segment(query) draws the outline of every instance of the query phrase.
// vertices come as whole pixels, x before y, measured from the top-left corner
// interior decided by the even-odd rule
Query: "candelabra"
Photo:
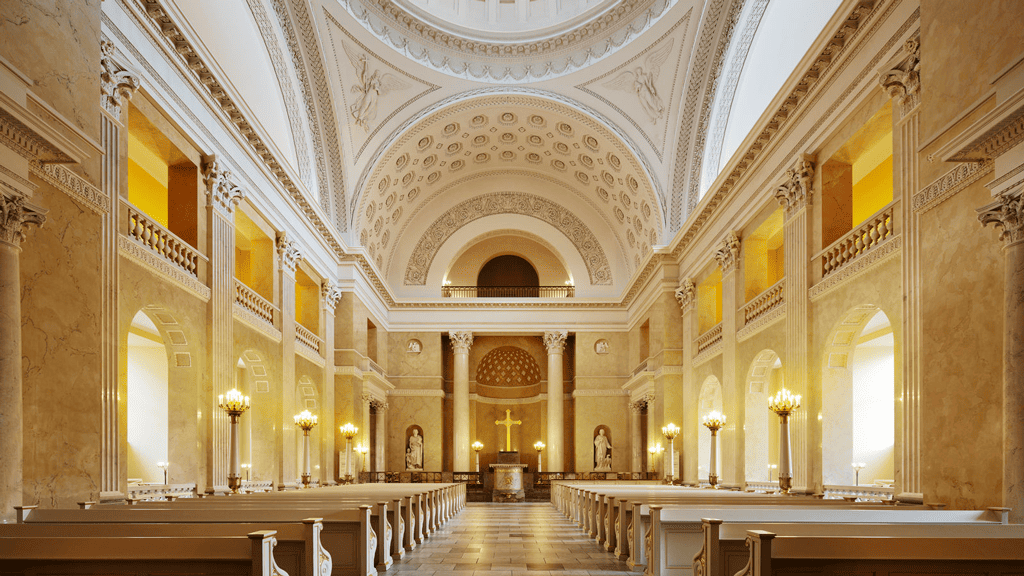
[[[718,488],[717,463],[717,433],[726,423],[726,416],[716,411],[712,411],[704,416],[702,422],[704,426],[708,428],[711,433],[710,451],[709,484],[714,488]]]
[[[660,443],[649,447],[648,451],[650,455],[648,465],[648,472],[652,473],[656,473],[656,457],[665,450],[660,444]]]
[[[783,388],[773,397],[768,398],[768,408],[779,416],[780,420],[779,482],[781,493],[788,493],[792,487],[792,471],[790,451],[789,417],[793,411],[800,407],[801,396],[790,393],[787,389]]]
[[[366,455],[369,451],[368,445],[362,443],[358,443],[354,450],[361,455],[361,465],[362,469],[366,469]]]
[[[168,472],[169,462],[157,462],[157,467],[162,469],[163,473],[163,483],[165,486],[168,485]]]
[[[243,463],[245,464],[241,464],[241,469],[245,470],[246,478],[245,477],[246,482],[250,482],[250,472],[252,467],[252,463]]]
[[[351,455],[352,451],[351,444],[352,439],[358,434],[358,428],[351,423],[347,423],[340,427],[341,434],[346,438],[346,473],[344,477],[344,484],[351,484],[353,481],[351,461]]]
[[[538,451],[538,459],[537,472],[540,473],[542,472],[542,452],[545,447],[545,443],[539,441],[534,444],[534,448]]]
[[[769,482],[772,482],[774,477],[774,470],[777,469],[777,465],[773,464],[772,464],[767,465],[767,466],[769,473]]]
[[[250,398],[244,395],[236,389],[232,389],[226,394],[219,395],[218,405],[230,416],[230,468],[228,476],[228,486],[232,493],[238,494],[241,484],[239,453],[238,421],[241,415],[250,408]]]
[[[294,416],[294,422],[303,432],[303,471],[301,476],[301,480],[304,488],[308,488],[311,481],[310,454],[309,436],[310,432],[318,423],[318,417],[312,414],[307,410],[305,410]]]
[[[666,483],[671,484],[674,482],[675,463],[674,460],[674,440],[680,432],[680,428],[671,423],[665,425],[662,429],[663,434],[668,441],[668,450],[669,454],[668,461],[665,471],[665,477]]]
[[[476,453],[475,457],[476,465],[475,463],[476,468],[476,472],[479,473],[480,471],[480,457],[479,452],[485,447],[482,443],[478,441],[474,441],[471,446]]]
[[[859,487],[859,471],[866,467],[866,463],[860,462],[855,462],[851,464],[855,471],[855,485]]]

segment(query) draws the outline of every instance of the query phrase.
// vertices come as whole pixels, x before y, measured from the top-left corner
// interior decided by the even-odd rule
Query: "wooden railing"
[[[784,293],[785,279],[782,279],[772,286],[757,296],[743,307],[744,326],[748,324],[784,303]]]
[[[721,342],[722,338],[722,323],[719,323],[698,337],[696,341],[696,347],[698,355],[708,349]]]
[[[505,286],[489,287],[467,286],[449,286],[442,286],[442,297],[451,298],[560,298],[575,297],[575,286]]]
[[[275,307],[261,296],[236,278],[235,281],[235,303],[254,314],[261,319],[274,326]]]
[[[322,355],[322,340],[311,331],[300,324],[297,321],[295,325],[296,333],[296,343],[304,346],[308,348],[319,355]]]
[[[128,202],[122,202],[127,208],[129,220],[128,233],[130,237],[184,271],[191,276],[198,279],[200,261],[205,259],[197,250],[152,219],[136,207]]]
[[[834,242],[820,253],[816,258],[820,257],[822,274],[823,278],[837,271],[852,262],[865,253],[894,235],[896,223],[894,217],[894,212],[897,201],[893,201],[874,214],[861,225]]]

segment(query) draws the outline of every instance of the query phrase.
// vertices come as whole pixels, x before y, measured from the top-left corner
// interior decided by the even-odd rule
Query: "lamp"
[[[294,416],[295,425],[300,427],[303,432],[303,471],[301,476],[301,480],[304,487],[308,488],[311,480],[310,459],[309,432],[317,425],[318,416],[311,414],[309,410],[305,410]]]
[[[851,464],[855,471],[855,485],[859,487],[859,471],[866,467],[866,463],[860,462],[855,462]]]
[[[717,411],[712,411],[703,417],[702,424],[710,430],[711,434],[710,461],[709,472],[709,483],[713,488],[717,488],[718,481],[717,470],[717,433],[726,423],[726,416]]]
[[[369,451],[369,447],[362,443],[358,443],[354,450],[361,455],[361,464],[363,469],[367,468],[366,467],[366,455]]]
[[[538,474],[542,472],[542,452],[545,447],[545,443],[539,441],[534,444],[534,448],[538,451],[538,465],[537,470]]]
[[[358,428],[351,423],[347,423],[340,427],[340,431],[346,440],[346,473],[344,479],[344,484],[351,484],[353,480],[351,467],[351,442],[358,432]]]
[[[668,484],[672,484],[674,479],[675,466],[674,459],[674,452],[673,445],[675,437],[677,437],[680,432],[680,428],[671,423],[670,423],[662,428],[662,432],[668,441],[669,442],[668,449],[669,454],[668,461],[665,472],[665,479]]]
[[[159,462],[155,465],[163,470],[163,483],[165,486],[168,485],[168,472],[169,462]]]
[[[664,448],[659,443],[648,448],[650,455],[649,464],[649,468],[648,472],[652,473],[656,473],[656,459],[657,455],[663,452]]]
[[[241,484],[239,454],[238,419],[246,411],[250,408],[250,398],[233,388],[225,394],[219,395],[218,400],[218,406],[226,412],[230,419],[230,465],[228,477],[228,486],[232,493],[238,494]]]
[[[479,473],[480,471],[480,459],[479,452],[485,447],[482,443],[478,441],[474,441],[471,446],[476,454],[476,472]]]
[[[250,472],[252,467],[252,463],[245,463],[240,465],[243,470],[245,470],[246,476],[246,482],[250,482]]]
[[[794,395],[784,388],[777,392],[775,396],[768,399],[768,408],[779,416],[780,420],[779,482],[781,493],[788,493],[792,487],[790,452],[789,415],[800,406],[801,395]]]

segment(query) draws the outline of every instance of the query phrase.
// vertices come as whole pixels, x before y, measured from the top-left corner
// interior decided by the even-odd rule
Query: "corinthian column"
[[[23,452],[23,411],[22,378],[20,265],[21,244],[25,239],[24,231],[27,224],[41,225],[45,219],[40,208],[27,204],[25,198],[19,195],[9,196],[0,191],[0,522],[13,520],[13,506],[22,504]]]
[[[697,385],[694,381],[693,369],[694,341],[698,335],[697,315],[693,313],[696,306],[696,286],[691,278],[684,278],[675,292],[675,296],[680,305],[683,330],[683,385],[684,403],[682,428],[683,432],[682,447],[682,468],[679,473],[685,484],[697,483],[698,455],[699,408]]]
[[[722,324],[723,408],[731,416],[736,415],[732,425],[722,429],[723,477],[723,485],[741,486],[745,478],[744,440],[740,425],[743,420],[745,405],[744,387],[736,365],[737,332],[737,273],[740,263],[740,241],[736,232],[729,232],[714,255],[721,269],[722,279]],[[675,470],[668,470],[665,475],[675,474]],[[674,455],[670,455],[670,461],[674,462]]]
[[[548,374],[547,432],[548,470],[552,472],[564,471],[564,397],[563,374],[563,351],[568,332],[562,331],[549,331],[544,334],[543,339],[548,355]]]
[[[280,312],[279,325],[282,335],[280,349],[282,364],[281,411],[279,429],[282,439],[280,445],[282,449],[277,452],[279,460],[277,468],[279,486],[294,480],[298,475],[296,469],[297,459],[295,451],[300,447],[295,426],[291,425],[292,415],[299,411],[295,399],[295,384],[296,380],[295,363],[296,311],[296,269],[303,256],[297,242],[289,238],[286,232],[277,232],[275,243],[278,261],[279,308]]]
[[[1011,508],[1010,523],[1024,523],[1024,423],[1024,186],[1019,185],[1015,189],[1004,192],[997,197],[995,202],[979,209],[979,218],[983,224],[993,224],[1001,229],[999,238],[1004,242],[1005,267],[1004,272],[1003,395],[1003,506]]]
[[[473,341],[473,333],[464,331],[456,332],[452,331],[449,335],[454,353],[453,410],[454,417],[453,428],[453,471],[470,471],[471,464],[470,460],[469,391],[469,351]]]

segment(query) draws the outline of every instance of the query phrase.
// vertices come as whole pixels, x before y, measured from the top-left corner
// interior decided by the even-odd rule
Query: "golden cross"
[[[506,451],[511,451],[511,436],[510,432],[512,424],[521,426],[522,422],[518,420],[515,421],[511,420],[510,409],[506,409],[506,420],[496,420],[495,425],[504,425],[506,428]]]

